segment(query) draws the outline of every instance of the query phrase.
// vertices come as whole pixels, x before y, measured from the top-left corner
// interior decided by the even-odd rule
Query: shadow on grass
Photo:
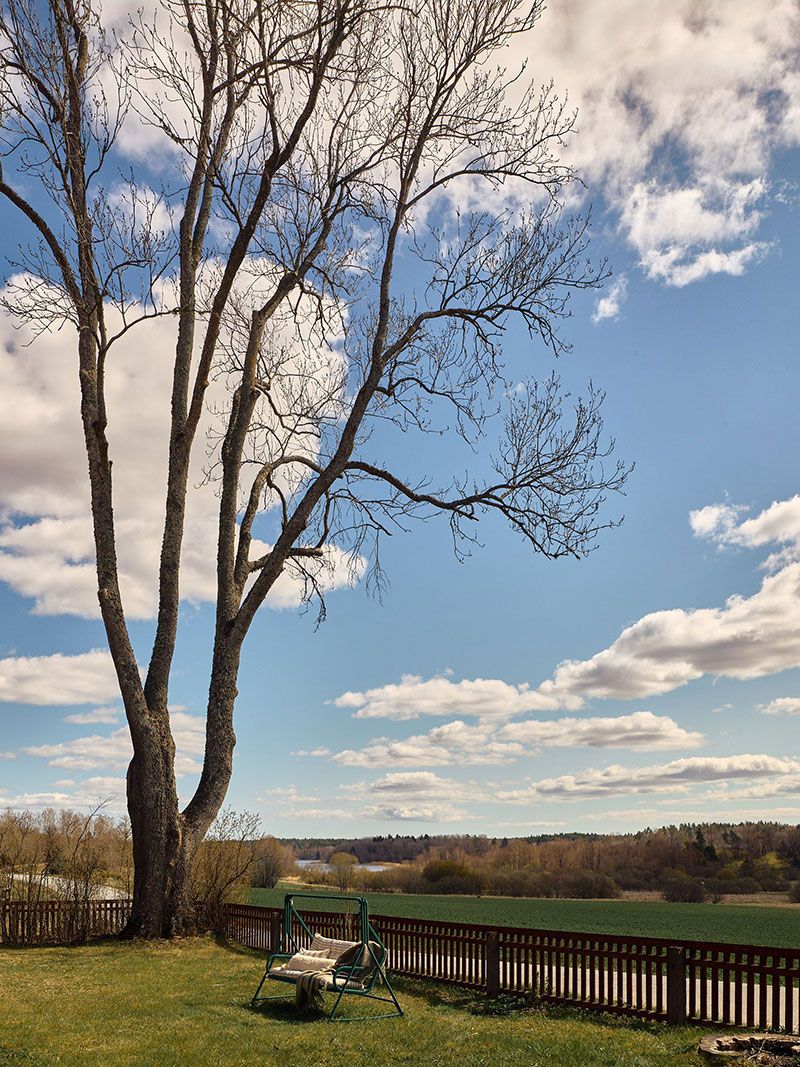
[[[207,936],[221,949],[232,955],[252,958],[255,961],[260,961],[263,968],[263,963],[266,958],[270,954],[268,950],[260,948],[254,948],[226,938],[223,934],[212,932]]]
[[[548,1020],[577,1023],[586,1022],[609,1029],[658,1034],[664,1031],[666,1024],[657,1021],[589,1010],[571,1006],[547,1003],[534,995],[526,996],[503,994],[495,998],[489,998],[484,994],[431,981],[402,979],[397,981],[398,990],[425,1000],[431,1007],[450,1009],[481,1017],[519,1017],[536,1011]]]
[[[269,1001],[261,1001],[256,1004],[248,1003],[242,1006],[254,1016],[273,1021],[301,1026],[327,1021],[327,1015],[325,1011],[314,1009],[300,1013],[296,1008],[293,996],[282,999],[277,999]]]
[[[0,950],[4,952],[22,952],[31,953],[45,950],[74,951],[88,946],[95,947],[113,946],[123,943],[118,936],[112,935],[102,936],[82,941],[66,942],[40,943],[33,944],[25,943],[14,943],[0,942]],[[0,1045],[0,1065],[5,1063],[2,1057],[6,1050]]]

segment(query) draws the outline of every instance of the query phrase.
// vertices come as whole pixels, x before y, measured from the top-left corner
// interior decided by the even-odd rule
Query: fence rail
[[[549,931],[372,915],[370,920],[387,947],[389,970],[404,976],[431,979],[490,994],[534,995],[544,1001],[675,1023],[689,1021],[795,1032],[800,1028],[800,950],[771,947]],[[130,900],[101,900],[85,903],[0,901],[0,944],[26,945],[69,943],[121,932],[130,912]],[[283,908],[228,904],[224,911],[225,935],[235,941],[265,951],[276,951],[283,936]],[[332,937],[357,940],[356,916],[326,911],[302,913],[310,930]],[[291,932],[300,946],[308,940],[297,924]]]
[[[0,900],[0,944],[17,945],[38,945],[75,943],[99,936],[113,935],[121,931],[130,913],[131,902],[127,900],[106,899],[83,902],[53,900],[33,902]]]
[[[800,950],[716,943],[548,931],[371,915],[371,921],[388,949],[388,967],[394,974],[432,979],[490,994],[534,995],[544,1001],[675,1023],[687,1021],[796,1032],[800,1026]],[[276,950],[282,936],[283,909],[229,904],[226,909],[226,935],[238,941],[266,951]],[[309,928],[331,936],[348,936],[340,924],[347,919],[330,912],[303,912]]]

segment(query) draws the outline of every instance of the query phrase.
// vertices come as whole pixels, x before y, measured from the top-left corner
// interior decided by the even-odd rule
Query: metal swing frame
[[[259,993],[268,979],[296,985],[296,978],[272,972],[302,949],[293,933],[295,920],[311,941],[314,935],[295,906],[295,900],[342,901],[359,906],[360,942],[373,961],[374,967],[362,964],[364,953],[360,953],[351,963],[334,968],[330,976],[334,988],[324,991],[339,993],[327,1021],[362,1021],[403,1016],[404,1012],[397,1000],[387,975],[385,965],[387,950],[369,919],[367,898],[357,896],[304,893],[285,894],[284,906],[283,934],[278,950],[267,957],[265,972],[251,1001],[251,1007],[263,1001],[288,999],[293,993],[259,997]],[[344,995],[359,996],[395,1005],[396,1011],[375,1015],[352,1017],[337,1017],[337,1011]],[[381,996],[371,992],[380,979],[385,985],[390,996]],[[360,987],[351,986],[350,982],[361,982],[366,974],[366,984]]]

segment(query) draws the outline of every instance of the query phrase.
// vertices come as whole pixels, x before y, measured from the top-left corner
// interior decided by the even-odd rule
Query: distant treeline
[[[800,826],[772,822],[690,823],[627,834],[552,834],[513,838],[476,835],[393,835],[358,838],[282,839],[259,835],[257,817],[225,809],[209,832],[195,863],[193,890],[210,921],[228,899],[248,899],[249,886],[274,886],[282,876],[363,891],[487,894],[521,897],[613,897],[625,890],[659,891],[669,900],[696,901],[736,894],[788,891],[791,899],[800,902]],[[133,860],[128,820],[106,818],[99,809],[88,815],[49,809],[37,814],[0,810],[0,896],[35,901],[54,895],[83,901],[109,885],[126,896],[130,893]],[[364,864],[390,864],[385,871],[366,870]],[[320,861],[301,870],[294,860]]]
[[[392,863],[404,866],[380,873],[352,872],[363,889],[414,892],[485,892],[516,896],[615,896],[622,890],[658,890],[669,900],[717,899],[723,895],[787,891],[800,899],[800,826],[761,821],[736,823],[695,823],[619,835],[581,834],[543,835],[515,838],[462,835],[382,836],[353,839],[283,839],[299,859],[329,862],[332,856],[347,854],[360,863]],[[319,870],[310,876],[322,881],[326,876]]]

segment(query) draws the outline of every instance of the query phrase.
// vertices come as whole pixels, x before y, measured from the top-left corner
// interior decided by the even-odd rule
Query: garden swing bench
[[[357,1021],[400,1016],[404,1015],[387,976],[385,966],[387,950],[369,920],[368,902],[364,897],[308,894],[285,894],[283,934],[278,951],[268,956],[264,974],[251,1002],[253,1006],[262,1001],[282,999],[295,995],[299,1005],[302,992],[314,994],[329,992],[338,994],[327,1021]],[[295,903],[299,899],[326,902],[344,902],[344,914],[337,917],[316,913],[315,917],[320,924],[337,932],[343,928],[352,936],[355,914],[354,908],[358,910],[358,940],[327,937],[320,933],[312,933]],[[354,1018],[336,1016],[344,995],[354,995],[393,1004],[397,1011]],[[268,978],[296,986],[296,994],[258,996]],[[381,979],[389,994],[388,998],[372,991]],[[304,909],[307,913],[313,907],[307,904]]]

